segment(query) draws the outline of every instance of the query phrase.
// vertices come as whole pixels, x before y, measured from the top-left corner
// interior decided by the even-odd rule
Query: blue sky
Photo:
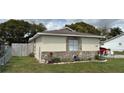
[[[120,27],[124,32],[124,19],[23,19],[26,21],[33,23],[34,22],[38,24],[38,23],[42,23],[46,26],[48,30],[59,29],[63,27],[67,24],[72,24],[72,23],[84,21],[85,22],[95,26],[96,27],[104,27],[105,26],[109,28],[112,27],[118,27],[116,26]],[[0,19],[0,23],[2,23],[8,20],[6,19]]]

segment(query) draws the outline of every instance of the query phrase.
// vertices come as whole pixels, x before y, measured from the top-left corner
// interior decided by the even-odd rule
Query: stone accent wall
[[[71,59],[73,58],[73,55],[78,55],[81,61],[82,60],[94,59],[96,54],[97,54],[97,51],[79,51],[81,52],[77,51],[78,52],[69,51],[65,52],[61,51],[62,52],[43,52],[42,53],[41,59],[44,60],[45,59],[49,59],[49,57],[50,53],[54,54],[51,56],[53,57],[57,57],[63,59],[68,59],[66,58]],[[48,58],[46,58],[47,55]]]

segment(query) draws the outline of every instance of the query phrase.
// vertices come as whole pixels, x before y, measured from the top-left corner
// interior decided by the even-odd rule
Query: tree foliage
[[[105,40],[111,38],[122,33],[123,31],[118,27],[111,28],[109,29],[106,27],[99,28],[95,28],[95,27],[89,24],[82,22],[77,22],[77,23],[69,25],[64,25],[68,27],[69,27],[74,30],[80,32],[84,33],[88,33],[98,35],[106,36],[106,39],[102,39]]]
[[[23,42],[27,42],[27,40],[35,34],[37,33],[35,32],[41,32],[45,30],[46,30],[46,28],[42,23],[37,25],[37,24],[32,23],[34,24],[32,24],[23,20],[17,20],[11,19],[5,22],[0,24],[0,38],[4,39],[4,41],[7,41],[11,43],[13,42],[17,42],[19,43]]]
[[[41,32],[47,29],[46,28],[41,22],[40,24],[30,23],[26,21],[22,20],[17,20],[11,19],[5,22],[0,24],[0,39],[3,39],[4,41],[8,41],[9,43],[16,42],[18,43],[27,42],[30,37],[34,36],[37,32]],[[69,25],[65,25],[66,27],[70,27],[70,28],[79,32],[85,33],[89,33],[97,35],[102,35],[106,36],[107,39],[111,38],[122,33],[122,30],[118,27],[111,28],[109,32],[107,29],[108,28],[104,28],[106,27],[100,29],[96,28],[93,26],[89,24],[82,22],[77,22],[77,23]]]
[[[116,27],[110,28],[108,29],[105,27],[98,29],[101,31],[101,35],[107,36],[106,37],[105,41],[107,39],[109,39],[116,36],[121,34],[122,33],[124,32],[120,29],[122,28]]]
[[[93,26],[89,24],[82,22],[77,22],[77,23],[69,25],[65,25],[66,27],[70,27],[70,28],[79,32],[85,33],[89,33],[93,34],[100,35],[101,31],[100,33],[100,30],[97,29]]]
[[[109,34],[110,38],[113,37],[114,37],[121,34],[123,31],[120,29],[122,28],[116,27],[112,28],[111,27],[111,32]]]

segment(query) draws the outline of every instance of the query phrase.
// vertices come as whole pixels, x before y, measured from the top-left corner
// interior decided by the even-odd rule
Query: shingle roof
[[[69,36],[82,37],[86,37],[99,38],[105,38],[103,36],[93,35],[94,34],[83,33],[77,32],[67,27],[62,29],[56,30],[49,30],[38,33],[31,38],[30,37],[29,42],[38,37],[41,35],[47,35],[60,36]]]
[[[68,34],[81,35],[88,35],[97,36],[99,35],[95,35],[87,33],[76,32],[76,31],[71,29],[67,27],[65,27],[65,28],[57,30],[50,30],[42,32],[45,33],[58,34]]]

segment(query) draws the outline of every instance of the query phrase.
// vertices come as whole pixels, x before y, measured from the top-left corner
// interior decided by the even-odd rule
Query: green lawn
[[[60,73],[63,72],[70,73],[77,72],[81,73],[84,72],[88,73],[92,72],[90,73],[101,72],[124,72],[124,59],[113,59],[109,62],[102,63],[98,62],[83,63],[67,64],[41,64],[37,62],[34,58],[28,57],[12,57],[10,61],[5,67],[3,72],[9,72],[7,73],[11,72],[13,73],[18,72],[22,73],[24,72],[28,73],[32,72],[32,73],[36,72],[40,73],[41,72],[55,73],[60,72]]]
[[[117,55],[124,55],[124,51],[114,51],[114,54]]]

